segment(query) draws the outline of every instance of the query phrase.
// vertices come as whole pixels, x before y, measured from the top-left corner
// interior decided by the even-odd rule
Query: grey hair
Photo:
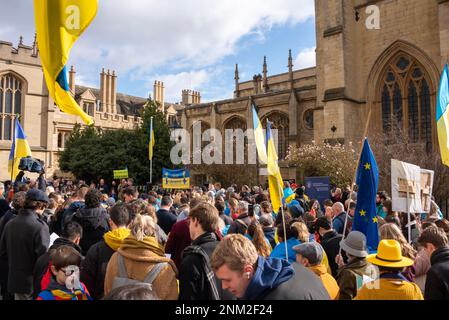
[[[238,208],[241,212],[248,212],[249,208],[249,204],[245,201],[239,201]]]

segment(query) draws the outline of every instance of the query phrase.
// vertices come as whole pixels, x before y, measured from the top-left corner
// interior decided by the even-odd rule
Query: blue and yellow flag
[[[378,226],[378,219],[376,211],[376,196],[378,188],[378,167],[374,156],[369,144],[368,139],[365,140],[357,173],[357,178],[356,182],[359,188],[358,191],[356,209],[352,226],[352,230],[361,232],[366,235],[367,242],[367,246],[370,252],[376,251],[379,243]]]
[[[150,126],[149,143],[149,159],[151,160],[153,157],[153,151],[155,143],[154,130],[152,121]]]
[[[258,156],[259,160],[261,164],[267,164],[267,149],[265,143],[265,139],[263,129],[263,127],[258,116],[257,110],[255,104],[253,103],[252,107],[253,121],[255,140]]]
[[[266,130],[267,138],[267,165],[269,188],[270,198],[274,212],[278,213],[282,205],[283,191],[284,184],[280,173],[280,169],[278,165],[278,158],[275,146],[271,129],[271,123],[267,120],[267,132]]]
[[[449,166],[449,76],[448,65],[446,64],[443,71],[441,78],[438,94],[437,101],[436,116],[438,137],[441,156],[443,164]]]
[[[21,158],[29,156],[32,156],[32,154],[28,143],[26,139],[26,136],[20,123],[17,117],[15,123],[15,130],[14,134],[13,141],[9,157],[8,170],[9,174],[11,175],[13,180],[15,179],[20,170],[18,168]]]
[[[62,111],[69,114],[80,116],[85,123],[89,125],[93,123],[92,118],[86,114],[73,98],[70,92],[67,80],[66,65],[70,51],[72,47],[78,38],[85,30],[96,16],[98,3],[97,0],[34,0],[35,18],[38,46],[46,82],[50,95],[61,110]]]

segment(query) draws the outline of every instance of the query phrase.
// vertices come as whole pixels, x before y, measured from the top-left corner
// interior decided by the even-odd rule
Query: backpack
[[[113,279],[112,289],[114,289],[128,285],[139,284],[144,283],[148,285],[152,290],[152,284],[162,270],[168,263],[157,263],[151,270],[147,275],[143,281],[134,280],[129,278],[126,269],[123,256],[118,253],[118,265],[119,271],[117,276]]]

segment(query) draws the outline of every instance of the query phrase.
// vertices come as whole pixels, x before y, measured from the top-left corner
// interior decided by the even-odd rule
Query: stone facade
[[[265,58],[261,75],[255,75],[252,81],[240,82],[238,65],[235,72],[235,93],[233,99],[205,104],[193,104],[180,113],[182,126],[190,129],[195,121],[202,121],[206,126],[223,130],[230,119],[241,119],[248,128],[252,128],[251,99],[260,108],[259,115],[261,119],[277,113],[288,117],[288,134],[286,138],[290,145],[329,142],[360,142],[367,126],[367,136],[389,129],[387,120],[400,114],[403,130],[416,130],[417,141],[425,140],[437,148],[435,117],[436,96],[441,70],[449,58],[449,0],[316,0],[316,67],[303,70],[293,70],[291,54],[289,60],[289,73],[267,76],[267,62]],[[369,29],[366,23],[372,16],[371,5],[379,9],[380,29]],[[296,168],[290,168],[281,160],[281,170],[284,179],[299,178]],[[203,172],[193,172],[192,176],[202,176],[197,181],[208,180]],[[397,75],[395,81],[390,82],[390,73]],[[389,93],[389,97],[382,97],[382,89]],[[400,65],[401,58],[405,63]],[[391,114],[385,115],[388,110]]]
[[[11,179],[8,173],[8,160],[11,147],[15,114],[21,114],[21,123],[27,137],[33,156],[44,161],[47,167],[47,177],[58,171],[58,152],[63,150],[65,141],[68,137],[76,123],[84,124],[79,117],[62,113],[49,96],[44,77],[37,46],[35,41],[32,46],[25,46],[20,39],[18,46],[14,48],[11,42],[0,41],[0,171],[0,181]],[[94,120],[96,126],[105,129],[133,129],[140,123],[139,110],[144,107],[148,99],[117,93],[117,76],[114,71],[107,71],[103,69],[100,75],[100,89],[75,85],[75,71],[72,66],[68,74],[69,87],[76,101]],[[157,82],[154,89],[161,87],[155,99],[164,109],[168,121],[174,122],[178,106],[163,101],[163,83]]]

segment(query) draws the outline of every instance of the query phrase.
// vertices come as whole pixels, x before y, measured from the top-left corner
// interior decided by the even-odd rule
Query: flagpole
[[[15,146],[16,128],[16,119],[14,119],[14,125],[13,123],[14,128],[13,133],[14,134],[13,139],[14,149],[14,153],[12,161],[11,174],[11,185],[15,186],[14,185],[14,181],[13,178],[15,162],[15,158],[16,150],[15,152],[16,146]],[[16,115],[16,117],[19,117],[19,115]]]
[[[408,242],[411,243],[411,221],[410,212],[409,195],[409,187],[407,184],[407,196],[406,203],[408,219]]]
[[[152,143],[153,145],[153,136],[152,131],[153,133],[153,117],[151,117],[150,120],[150,139],[149,148],[153,148]],[[153,154],[154,150],[152,150],[152,152],[150,160],[150,184],[152,184],[152,172]]]
[[[358,168],[361,159],[363,148],[363,144],[366,138],[372,112],[372,107],[370,107],[370,108],[367,121],[365,127],[361,142],[360,143],[358,161],[357,165],[355,169],[351,186],[351,191],[349,197],[351,197],[352,193],[353,193],[355,184],[356,184],[356,180]],[[346,213],[342,240],[344,240],[348,222],[349,209],[349,205],[348,207],[348,212]],[[342,252],[341,246],[339,250],[339,255],[341,255],[341,250]],[[356,214],[355,212],[354,215]]]

